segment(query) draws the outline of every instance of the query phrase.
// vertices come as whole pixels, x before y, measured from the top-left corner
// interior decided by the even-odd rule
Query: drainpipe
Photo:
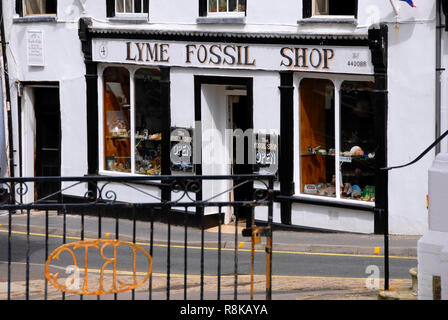
[[[10,177],[15,177],[14,167],[15,169],[14,158],[13,136],[12,127],[11,97],[9,81],[8,68],[6,48],[6,43],[4,23],[3,6],[3,1],[0,1],[0,33],[1,43],[3,58],[3,62],[5,86],[6,99],[7,117],[8,145],[9,144],[8,152],[9,164],[9,173]],[[14,195],[14,192],[11,193]]]
[[[441,75],[444,70],[441,66],[441,57],[442,35],[442,28],[445,28],[442,25],[442,17],[441,13],[442,5],[442,0],[437,0],[436,3],[436,82],[435,86],[436,92],[436,125],[435,123],[436,131],[436,139],[440,137],[441,133]],[[435,149],[436,155],[441,151],[441,144],[437,144]],[[446,1],[444,1],[444,7],[447,7]]]

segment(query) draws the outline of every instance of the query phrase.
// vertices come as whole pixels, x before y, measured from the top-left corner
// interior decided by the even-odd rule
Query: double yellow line
[[[381,255],[353,254],[337,253],[313,252],[289,251],[284,250],[273,250],[272,252],[275,254],[304,255],[325,256],[351,257],[366,258],[385,258]],[[390,259],[417,260],[417,257],[399,256],[389,256]],[[71,240],[80,241],[81,237],[67,236],[64,238]],[[44,237],[47,235],[40,233],[30,233],[30,236],[40,237]],[[51,238],[62,239],[64,236],[58,235],[49,234],[48,237]],[[12,234],[19,235],[27,235],[27,232],[13,231],[12,230]],[[151,244],[148,242],[136,242],[137,245],[142,246],[148,246]],[[202,248],[199,246],[191,246],[187,246],[188,249],[200,250]],[[153,246],[156,247],[168,247],[168,244],[158,244],[154,243]],[[182,245],[170,245],[171,248],[180,248],[184,249],[186,247]],[[221,248],[221,251],[235,251],[235,248]],[[219,248],[214,248],[204,247],[204,250],[208,250],[217,251]],[[251,249],[238,249],[238,251],[243,252],[251,252]],[[8,233],[8,230],[0,229],[0,233]],[[255,250],[255,252],[261,253],[265,253],[265,250]],[[84,240],[97,240],[95,239],[85,238]]]

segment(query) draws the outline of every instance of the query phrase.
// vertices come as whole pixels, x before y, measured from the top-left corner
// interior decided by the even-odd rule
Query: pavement
[[[384,282],[381,278],[374,288],[366,285],[366,279],[358,278],[273,276],[272,281],[273,300],[378,300],[378,292]],[[355,255],[380,256],[384,255],[384,237],[380,235],[345,233],[331,233],[275,230],[273,234],[273,250],[323,254],[321,253]],[[417,254],[417,243],[421,236],[389,235],[389,253],[391,257],[408,257],[415,258]],[[247,238],[241,238],[242,225],[224,225],[222,229],[222,248],[235,248],[235,230],[238,234],[239,248],[249,249],[251,245]],[[166,299],[166,275],[153,275],[152,299]],[[222,277],[221,299],[234,299],[234,277]],[[33,212],[30,219],[31,223],[30,232],[45,233],[44,213]],[[173,289],[170,290],[170,299],[183,299],[184,278],[173,277],[170,281]],[[203,287],[205,299],[216,299],[216,277],[204,278]],[[254,299],[265,299],[266,281],[264,277],[256,275],[254,285]],[[249,299],[250,285],[250,278],[241,275],[238,279],[239,299]],[[98,238],[96,218],[85,216],[85,238]],[[67,236],[79,236],[79,217],[66,216]],[[197,277],[191,277],[188,281],[188,299],[198,299],[201,286]],[[50,212],[49,227],[49,234],[60,234],[62,217]],[[120,239],[124,240],[131,239],[133,222],[120,220]],[[26,232],[26,215],[14,215],[12,230],[19,232]],[[172,245],[183,243],[184,226],[172,226]],[[205,246],[213,247],[217,245],[216,237],[217,227],[205,230]],[[25,281],[14,281],[12,285],[13,299],[23,299]],[[33,281],[30,286],[31,296],[41,300],[44,281]],[[102,232],[107,235],[115,233],[115,224],[113,219],[102,219]],[[411,287],[411,277],[408,279],[391,279],[391,289]],[[136,235],[138,241],[143,230],[146,241],[149,222],[137,222]],[[200,243],[198,229],[189,228],[188,240],[191,245]],[[142,286],[135,291],[135,299],[148,299],[148,286]],[[0,213],[0,232],[8,230],[8,216]],[[166,243],[166,231],[160,234],[154,233],[154,243]],[[61,294],[49,285],[49,299],[60,299]],[[6,283],[0,283],[0,299],[6,299]],[[118,299],[130,299],[130,293],[118,294]],[[68,294],[65,299],[79,299],[79,295]],[[105,300],[116,298],[112,295],[107,295],[101,298]],[[84,299],[97,299],[97,296],[83,296]],[[263,243],[256,246],[256,250],[265,248]]]

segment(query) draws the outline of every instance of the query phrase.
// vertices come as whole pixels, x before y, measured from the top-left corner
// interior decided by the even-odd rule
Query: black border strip
[[[375,86],[373,92],[373,101],[376,112],[375,125],[375,138],[378,143],[378,150],[376,154],[377,162],[376,187],[375,217],[374,230],[375,234],[388,234],[388,210],[389,198],[388,200],[389,186],[388,171],[380,169],[387,166],[388,156],[388,141],[387,143],[388,129],[387,122],[388,116],[388,29],[387,25],[383,24],[379,28],[369,29],[369,47],[372,53],[372,62],[374,69]]]
[[[281,148],[280,153],[279,177],[281,194],[285,196],[294,196],[294,164],[294,138],[294,72],[292,71],[280,71],[280,86],[278,87],[280,91],[280,144]],[[281,222],[286,225],[291,225],[292,219],[292,213],[291,202],[281,201]]]
[[[132,29],[126,30],[90,28],[88,30],[91,38],[102,39],[121,39],[144,40],[156,40],[192,42],[208,42],[258,44],[271,44],[304,45],[317,45],[321,46],[325,45],[332,46],[363,46],[367,47],[369,43],[367,35],[320,35],[302,34],[248,33],[216,32],[186,31],[171,31],[149,30],[136,30]]]

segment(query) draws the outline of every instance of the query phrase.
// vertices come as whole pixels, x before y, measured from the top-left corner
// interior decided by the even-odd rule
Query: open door
[[[34,105],[36,126],[35,133],[35,151],[34,168],[36,177],[54,176],[59,177],[61,174],[61,117],[60,113],[59,88],[34,88]],[[35,186],[35,200],[46,198],[45,201],[57,201],[61,194],[47,198],[47,197],[61,190],[61,182],[37,182]]]
[[[231,123],[229,127],[235,130],[241,129],[244,133],[248,130],[252,129],[252,110],[247,95],[240,95],[238,96],[229,96],[229,109],[231,117]],[[253,174],[253,164],[251,164],[251,159],[249,159],[250,152],[249,151],[250,145],[247,137],[244,138],[244,148],[241,150],[245,153],[239,157],[244,157],[244,163],[238,163],[237,144],[237,137],[233,137],[232,167],[231,174],[234,175],[238,175]],[[233,190],[233,197],[234,201],[248,201],[253,199],[253,182],[250,182],[238,187]],[[239,208],[238,216],[240,220],[248,220],[251,216],[251,208],[247,206]]]
[[[248,95],[248,87],[244,85],[210,84],[202,84],[201,89],[202,160],[202,175],[236,175],[253,173],[253,166],[249,160],[248,152],[250,144],[248,138],[244,136],[244,162],[239,164],[236,157],[242,158],[237,153],[236,147],[239,142],[235,130],[240,129],[244,133],[253,127],[253,115],[251,101]],[[202,196],[204,201],[210,199],[224,202],[233,201],[252,200],[253,182],[239,186],[231,180],[203,181]],[[249,217],[252,209],[248,208],[241,208],[237,215],[242,220]],[[226,215],[225,223],[229,223],[234,214],[233,207],[222,208]],[[209,207],[204,209],[206,215],[217,213],[217,208]]]

